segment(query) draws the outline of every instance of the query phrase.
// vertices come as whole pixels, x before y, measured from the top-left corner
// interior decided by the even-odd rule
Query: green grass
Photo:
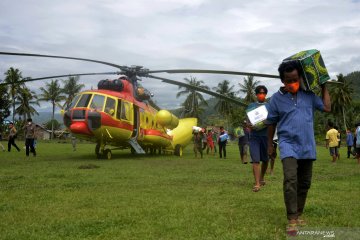
[[[170,155],[138,156],[131,155],[128,151],[113,151],[113,160],[97,160],[94,155],[94,144],[78,144],[78,151],[73,152],[71,144],[40,142],[37,149],[39,156],[26,158],[24,150],[20,152],[0,152],[0,239],[238,239],[285,239],[284,229],[287,221],[283,202],[281,165],[278,159],[275,164],[275,174],[267,177],[267,185],[256,194],[251,191],[253,180],[251,166],[241,164],[238,158],[238,150],[236,145],[228,146],[228,159],[222,160],[213,156],[206,156],[202,159],[195,159],[190,146],[186,149],[182,158]],[[335,165],[331,164],[328,152],[324,147],[318,147],[318,159],[314,165],[313,184],[309,193],[305,216],[311,227],[345,227],[356,228],[360,227],[360,168],[353,159],[346,159],[346,148],[341,148],[342,159]]]

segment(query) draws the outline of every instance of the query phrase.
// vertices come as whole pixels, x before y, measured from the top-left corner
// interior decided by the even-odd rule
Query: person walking
[[[250,137],[250,128],[248,126],[246,118],[243,122],[242,126],[240,128],[240,132],[238,138],[238,144],[241,162],[244,164],[247,164],[248,162],[249,141]]]
[[[268,121],[268,154],[272,155],[274,150],[272,142],[276,127],[279,140],[280,157],[283,167],[283,190],[288,222],[287,229],[287,233],[293,233],[297,231],[299,226],[305,225],[305,221],[301,218],[303,214],[308,191],[311,186],[313,163],[316,159],[316,146],[314,132],[314,109],[325,112],[331,112],[331,104],[329,94],[325,84],[321,85],[322,98],[309,91],[304,91],[298,87],[303,80],[302,72],[302,67],[298,61],[287,61],[280,64],[278,69],[281,81],[284,85],[279,91],[272,95],[270,102],[267,106],[268,110],[267,123]]]
[[[220,130],[218,141],[219,149],[219,155],[221,159],[224,155],[224,159],[226,159],[226,146],[228,138],[228,135],[224,129],[221,125]]]
[[[217,151],[216,144],[218,140],[218,136],[217,132],[213,129],[212,130],[212,136],[214,144],[214,154],[218,152]]]
[[[347,128],[346,132],[346,136],[347,152],[347,158],[350,158],[350,155],[352,155],[352,148],[354,144],[353,140],[353,136],[349,128],[348,130]]]
[[[30,150],[33,154],[33,156],[36,156],[36,150],[34,146],[34,143],[36,135],[36,125],[33,123],[31,118],[29,118],[27,119],[27,123],[24,127],[25,131],[25,138],[26,152],[26,156],[30,156],[29,155]]]
[[[273,140],[273,149],[274,147],[273,155],[271,155],[269,156],[270,160],[270,169],[268,169],[268,173],[269,171],[270,175],[273,175],[274,173],[274,168],[275,160],[277,156],[277,152],[278,140],[276,129],[275,128],[275,132]]]
[[[334,124],[332,122],[328,122],[328,127],[329,129],[326,134],[326,146],[327,150],[329,147],[330,155],[331,157],[332,155],[332,163],[336,163],[339,153],[338,152],[338,146],[339,142],[338,139],[339,131],[334,128]]]
[[[360,123],[357,123],[357,126],[355,132],[356,142],[355,140],[354,144],[356,151],[356,156],[358,164],[360,164]]]
[[[337,160],[340,160],[340,154],[341,138],[341,130],[338,130],[340,129],[336,126],[334,126],[334,129],[338,131],[337,142],[338,140],[337,153]]]
[[[253,187],[253,192],[258,192],[260,189],[260,187],[265,185],[265,179],[264,179],[266,171],[268,167],[268,159],[267,144],[268,140],[267,131],[267,127],[265,126],[259,129],[254,126],[250,125],[251,130],[249,143],[251,160],[254,178],[255,180],[255,184]],[[247,112],[257,108],[263,105],[265,105],[265,101],[268,90],[264,85],[260,85],[255,88],[255,92],[257,100],[257,102],[250,103],[246,110]]]
[[[71,136],[71,142],[73,149],[73,151],[76,151],[76,137],[72,135]]]
[[[213,155],[214,155],[214,147],[213,134],[211,129],[209,129],[207,133],[207,147],[206,151],[208,155],[210,150],[210,154]]]
[[[12,151],[11,150],[11,146],[13,146],[18,150],[16,151],[20,152],[20,148],[16,145],[15,140],[17,137],[17,131],[13,123],[11,122],[9,123],[9,127],[10,131],[9,129],[8,144],[8,152]]]
[[[2,141],[2,134],[0,131],[0,147],[4,153],[5,149],[5,147],[3,145],[1,141]]]

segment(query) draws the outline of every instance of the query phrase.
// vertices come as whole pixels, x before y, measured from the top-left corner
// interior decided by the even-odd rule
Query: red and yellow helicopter
[[[63,113],[64,124],[72,134],[78,138],[88,140],[96,143],[95,152],[98,158],[104,157],[111,160],[112,152],[108,146],[113,146],[117,149],[130,148],[133,153],[143,154],[157,151],[173,153],[178,156],[182,156],[182,151],[190,142],[192,138],[192,128],[197,125],[197,118],[187,118],[179,119],[167,110],[162,110],[151,101],[152,94],[141,86],[138,81],[142,77],[157,79],[163,82],[184,87],[192,90],[202,92],[240,105],[247,106],[243,102],[205,89],[169,79],[155,76],[150,74],[157,73],[203,73],[216,74],[247,75],[271,78],[279,78],[275,75],[230,71],[206,70],[191,69],[159,70],[152,71],[139,66],[128,67],[106,62],[90,59],[60,56],[24,53],[0,52],[1,55],[54,58],[66,59],[91,62],[108,65],[120,70],[116,72],[88,73],[60,75],[37,78],[27,78],[20,82],[26,82],[57,78],[76,76],[103,75],[113,74],[120,76],[113,80],[101,80],[98,84],[98,90],[87,90],[80,93],[76,96],[69,107]]]

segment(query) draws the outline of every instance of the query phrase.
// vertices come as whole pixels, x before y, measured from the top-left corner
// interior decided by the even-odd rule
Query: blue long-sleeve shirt
[[[352,140],[354,140],[353,136],[351,132],[347,133],[347,135],[346,142],[347,146],[353,146],[354,145],[354,141]]]
[[[314,94],[313,92],[307,92],[299,90],[295,96],[287,92],[282,87],[281,89],[272,96],[270,102],[266,105],[268,110],[268,115],[267,120],[269,124],[277,124],[277,131],[279,143],[280,156],[281,160],[288,157],[292,157],[296,159],[307,159],[316,160],[316,147],[314,133],[314,110],[317,109],[323,111],[324,109],[324,105],[322,99]]]

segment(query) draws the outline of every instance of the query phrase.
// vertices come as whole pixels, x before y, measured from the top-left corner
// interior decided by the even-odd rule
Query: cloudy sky
[[[360,69],[360,0],[259,0],[255,1],[231,0],[103,0],[92,1],[78,0],[1,0],[0,5],[0,51],[4,51],[59,55],[95,59],[115,63],[121,65],[140,65],[152,70],[186,68],[242,71],[277,74],[277,68],[282,59],[300,51],[310,49],[320,50],[331,77],[335,79],[338,73],[346,74]],[[75,73],[117,71],[111,67],[93,63],[55,59],[0,56],[0,79],[4,79],[3,73],[10,67],[19,68],[24,77],[39,77]],[[177,87],[162,83],[157,80],[144,78],[142,84],[155,94],[154,100],[163,108],[176,108],[184,99],[176,99]],[[228,79],[238,90],[238,83],[243,81],[243,76],[215,75],[198,74],[193,76],[203,81],[210,87],[216,86],[221,80]],[[270,88],[269,95],[273,94],[281,85],[280,80],[255,78]],[[96,87],[98,80],[115,76],[82,77],[81,81],[86,84],[86,88]],[[190,74],[160,74],[159,76],[181,81]],[[45,82],[26,84],[36,92]],[[47,104],[42,104],[42,111],[47,108]]]

